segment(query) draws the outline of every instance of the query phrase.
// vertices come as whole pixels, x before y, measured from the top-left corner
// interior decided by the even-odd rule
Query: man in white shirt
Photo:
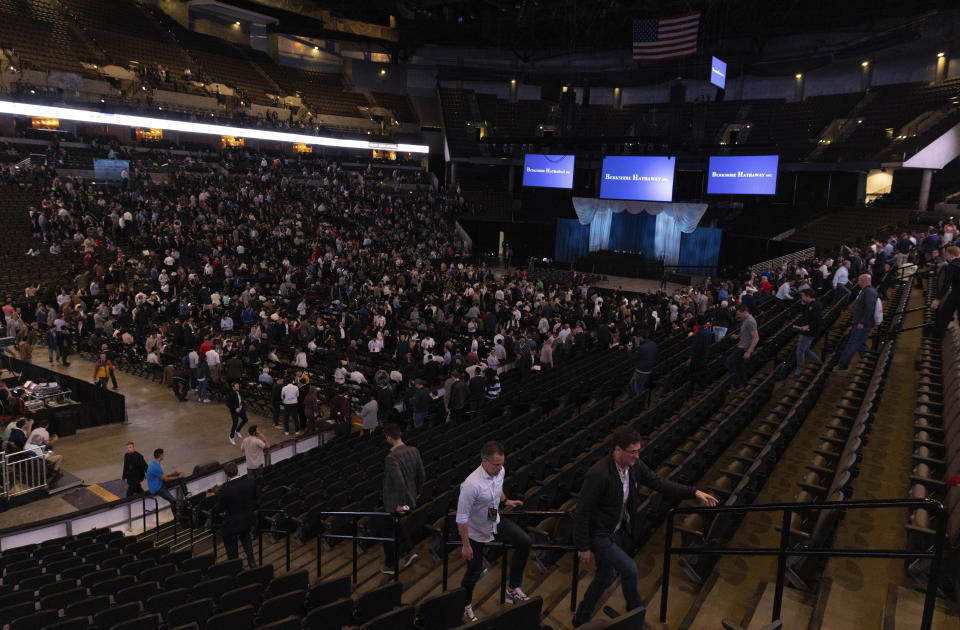
[[[295,431],[300,432],[300,419],[298,409],[298,399],[299,389],[291,378],[291,382],[287,383],[281,390],[281,402],[283,406],[284,415],[283,419],[284,429],[284,434],[289,437],[290,417],[294,417]]]
[[[245,457],[247,466],[247,474],[251,479],[258,480],[263,476],[263,470],[265,462],[264,454],[264,450],[269,447],[269,443],[266,437],[258,429],[258,425],[254,425],[248,428],[249,435],[242,440],[241,447]]]
[[[483,552],[485,544],[495,541],[505,543],[514,549],[505,601],[510,604],[522,602],[529,599],[520,588],[524,569],[529,555],[531,542],[529,536],[512,520],[501,520],[500,511],[501,502],[509,508],[521,507],[524,502],[517,500],[507,500],[502,489],[505,475],[503,446],[498,442],[491,441],[484,444],[481,450],[481,464],[461,483],[456,519],[458,530],[462,544],[461,555],[468,564],[461,585],[466,591],[468,603],[464,610],[463,619],[466,624],[477,620],[472,608],[472,592],[483,570]]]
[[[834,274],[833,281],[832,283],[835,290],[837,290],[837,296],[849,298],[851,293],[847,285],[849,281],[849,269],[851,264],[849,260],[844,260]]]
[[[219,353],[217,350],[217,346],[210,348],[205,354],[205,359],[210,370],[210,380],[214,382],[220,382],[220,377],[221,361]]]

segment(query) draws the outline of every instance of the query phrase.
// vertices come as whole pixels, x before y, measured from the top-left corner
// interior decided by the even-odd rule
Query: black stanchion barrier
[[[319,517],[336,516],[348,517],[352,519],[352,534],[329,534],[322,531],[318,533],[317,548],[317,577],[321,576],[322,548],[322,539],[352,540],[352,580],[355,585],[358,580],[358,543],[362,541],[373,542],[392,542],[394,546],[394,564],[396,568],[394,575],[394,582],[399,581],[401,569],[400,556],[400,514],[384,512],[350,512],[343,511],[339,512],[320,512]],[[359,520],[365,517],[383,517],[392,518],[394,537],[363,536],[359,535]]]
[[[571,552],[574,554],[571,584],[570,611],[575,613],[578,594],[579,574],[579,558],[576,547],[572,545],[531,544],[531,550],[545,550]],[[503,549],[504,553],[501,562],[500,603],[504,604],[507,584],[507,572],[506,551],[511,548],[511,545],[499,542],[485,543],[486,547]],[[571,517],[571,512],[555,511],[506,511],[503,516],[520,517]],[[446,516],[442,533],[444,546],[461,546],[461,542],[449,540],[450,531],[449,527],[450,517],[455,516],[456,512],[451,512]],[[448,587],[449,554],[444,550],[442,561],[442,591],[446,591]]]
[[[811,503],[788,503],[733,506],[673,508],[668,514],[663,571],[661,585],[660,622],[666,623],[668,601],[671,557],[676,554],[689,555],[707,555],[776,556],[778,561],[772,617],[772,621],[780,621],[787,559],[792,556],[804,556],[825,557],[930,559],[931,564],[925,596],[920,630],[931,630],[937,590],[939,581],[946,530],[947,514],[942,503],[929,499],[896,499],[892,500],[870,500]],[[810,549],[789,547],[790,517],[796,511],[848,510],[855,509],[899,509],[922,508],[937,513],[934,549],[930,551],[918,551],[883,549]],[[676,514],[712,513],[721,512],[743,514],[750,512],[783,512],[779,548],[673,547],[674,519]]]

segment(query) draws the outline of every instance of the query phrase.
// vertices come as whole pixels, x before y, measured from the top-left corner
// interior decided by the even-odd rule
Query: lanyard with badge
[[[487,521],[493,523],[499,523],[499,493],[496,492],[496,485],[495,478],[492,478],[491,487],[491,501],[493,502],[492,506],[487,508]]]

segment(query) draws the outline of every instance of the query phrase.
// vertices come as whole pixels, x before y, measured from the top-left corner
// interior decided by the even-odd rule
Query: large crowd
[[[223,152],[214,167],[198,171],[195,158],[169,156],[167,181],[158,182],[135,164],[130,178],[112,189],[44,170],[41,202],[28,210],[32,233],[45,248],[73,242],[74,273],[59,286],[29,286],[24,297],[36,304],[31,327],[9,297],[4,307],[8,335],[17,337],[24,355],[38,338],[48,346],[48,360],[66,362],[73,351],[104,352],[111,365],[128,361],[147,362],[159,373],[172,364],[174,389],[183,400],[194,387],[198,402],[229,391],[234,380],[270,388],[276,425],[289,400],[281,390],[292,383],[298,387],[298,429],[315,420],[325,405],[332,418],[346,420],[357,411],[368,431],[387,419],[397,401],[404,400],[419,427],[430,399],[417,391],[441,392],[448,415],[455,419],[500,393],[498,374],[512,363],[523,372],[544,369],[592,346],[641,348],[641,339],[659,342],[673,335],[693,335],[704,328],[715,341],[739,325],[738,304],[752,315],[765,299],[792,304],[808,288],[817,296],[836,286],[839,297],[847,296],[862,272],[877,278],[908,259],[934,265],[945,263],[943,246],[954,240],[955,224],[931,228],[929,234],[906,234],[844,246],[830,255],[727,279],[707,277],[689,287],[640,293],[590,287],[575,273],[563,282],[547,282],[512,268],[495,271],[473,255],[456,231],[454,219],[464,208],[463,198],[433,186],[424,173],[340,164],[314,156],[280,157],[242,149]],[[656,354],[636,359],[642,372]],[[359,409],[343,402],[352,397]]]

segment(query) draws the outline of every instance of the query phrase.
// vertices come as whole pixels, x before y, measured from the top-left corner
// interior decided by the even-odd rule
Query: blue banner
[[[526,154],[524,161],[523,186],[570,189],[573,187],[573,179],[575,156],[571,155],[560,155]]]
[[[675,158],[662,156],[608,156],[603,160],[600,198],[613,199],[672,202],[672,195],[675,165]]]
[[[707,189],[707,194],[734,194],[775,195],[778,167],[778,156],[772,154],[766,156],[713,156],[709,158]]]

